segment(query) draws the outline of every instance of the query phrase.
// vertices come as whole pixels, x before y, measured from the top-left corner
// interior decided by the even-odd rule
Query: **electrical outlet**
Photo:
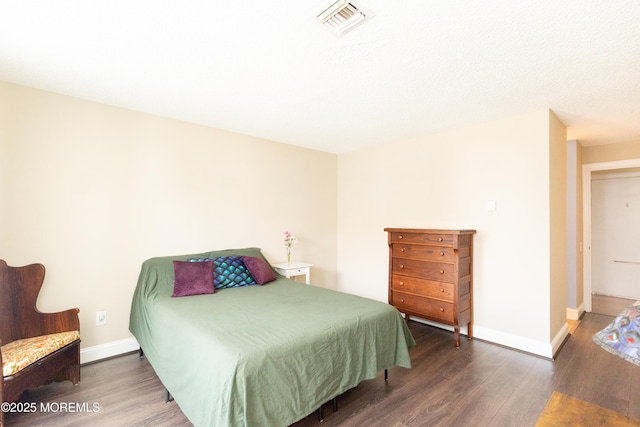
[[[97,311],[96,314],[96,325],[100,326],[101,325],[105,325],[107,321],[106,315],[107,315],[106,311]]]

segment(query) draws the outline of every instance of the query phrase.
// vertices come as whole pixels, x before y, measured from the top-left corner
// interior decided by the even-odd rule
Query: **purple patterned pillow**
[[[174,267],[174,289],[172,297],[176,297],[205,294],[212,294],[216,292],[213,284],[213,261],[199,262],[177,261],[173,261]]]
[[[267,262],[261,258],[257,257],[243,256],[242,261],[249,271],[251,275],[255,280],[258,285],[262,285],[276,279],[275,274]]]

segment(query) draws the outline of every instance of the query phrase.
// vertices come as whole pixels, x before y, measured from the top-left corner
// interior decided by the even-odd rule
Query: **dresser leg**
[[[460,347],[460,328],[458,327],[454,327],[454,335],[455,347],[458,348]]]

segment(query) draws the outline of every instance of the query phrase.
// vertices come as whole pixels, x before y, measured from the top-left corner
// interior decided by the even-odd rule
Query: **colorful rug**
[[[622,414],[563,394],[558,392],[553,393],[536,424],[536,427],[574,427],[578,426],[585,427],[596,426],[619,427],[636,427],[640,426],[640,420],[631,419]]]
[[[640,300],[628,307],[619,315],[615,318],[613,322],[593,336],[593,341],[602,348],[607,351],[622,358],[627,361],[636,365],[640,366]]]

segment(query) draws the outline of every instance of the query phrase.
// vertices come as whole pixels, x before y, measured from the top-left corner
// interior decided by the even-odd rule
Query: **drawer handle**
[[[405,252],[405,248],[401,248],[401,252]]]
[[[444,312],[444,309],[442,308],[440,308],[440,312]]]
[[[438,239],[439,242],[442,242],[443,240],[442,236],[441,238],[440,236]]]
[[[404,299],[399,300],[403,303],[404,303]]]
[[[404,282],[402,280],[400,283],[400,286],[404,286]]]
[[[441,287],[440,292],[442,292],[443,294],[444,290],[443,287],[442,289]]]
[[[400,269],[403,269],[404,267],[405,266],[401,264],[400,267]]]
[[[440,274],[444,274],[444,270],[442,269],[438,272],[440,272]]]
[[[398,236],[399,239],[403,239],[403,236],[401,235]]]
[[[440,256],[444,256],[444,252],[441,251],[440,254]]]

